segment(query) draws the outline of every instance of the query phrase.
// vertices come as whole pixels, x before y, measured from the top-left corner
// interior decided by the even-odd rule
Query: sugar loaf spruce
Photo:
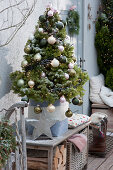
[[[24,51],[25,52],[24,59],[21,64],[22,71],[17,71],[13,72],[10,76],[12,81],[12,87],[13,91],[23,97],[27,96],[28,99],[32,99],[38,102],[42,102],[47,101],[48,103],[48,108],[52,113],[54,103],[56,100],[60,100],[60,102],[70,101],[77,96],[82,96],[84,91],[83,86],[88,79],[87,73],[82,71],[75,63],[76,59],[74,56],[73,51],[74,50],[73,45],[69,43],[69,38],[66,34],[65,23],[60,17],[57,10],[55,10],[50,7],[48,7],[43,15],[40,16],[37,26],[35,28],[34,34],[29,36],[29,38],[25,46]],[[38,111],[41,110],[39,105],[38,107]],[[73,103],[76,104],[75,99]]]

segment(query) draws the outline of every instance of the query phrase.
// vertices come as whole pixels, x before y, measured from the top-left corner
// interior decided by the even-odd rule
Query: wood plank
[[[98,169],[99,170],[110,170],[112,166],[112,170],[113,168],[113,152],[102,164]]]
[[[101,164],[105,161],[105,158],[94,158],[94,159],[89,165],[88,163],[88,167],[87,170],[94,170],[98,169],[98,168],[100,165]],[[102,168],[101,170],[103,170]]]
[[[93,156],[89,156],[88,159],[88,164],[89,164],[96,158]]]

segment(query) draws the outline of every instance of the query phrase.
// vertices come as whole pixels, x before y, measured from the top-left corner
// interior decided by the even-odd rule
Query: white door
[[[80,69],[84,69],[84,65],[83,62],[84,64],[83,51],[83,24],[84,26],[83,20],[84,16],[83,15],[83,0],[70,0],[72,1],[68,0],[64,1],[65,0],[57,0],[57,9],[60,11],[61,15],[62,18],[65,19],[67,15],[69,8],[74,5],[76,6],[78,13],[79,11],[80,19],[80,28],[79,35],[74,35],[76,36],[71,37],[71,43],[75,44],[74,45],[75,51],[74,50],[75,54],[75,58],[76,56],[78,66],[82,68]],[[76,106],[72,104],[70,104],[70,109],[71,107],[72,112],[83,113],[83,106]]]

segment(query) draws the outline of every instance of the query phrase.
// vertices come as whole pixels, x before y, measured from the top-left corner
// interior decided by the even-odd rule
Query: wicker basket
[[[87,168],[88,154],[88,143],[87,145],[82,152],[78,152],[77,148],[74,146],[73,145],[71,142],[67,142],[67,161],[66,170],[84,170],[82,169]],[[87,127],[81,131],[79,132],[87,136],[88,139],[88,127]]]

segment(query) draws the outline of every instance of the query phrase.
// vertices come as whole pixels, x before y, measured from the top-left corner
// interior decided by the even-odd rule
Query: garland
[[[13,130],[11,125],[9,125],[8,121],[4,120],[0,121],[0,168],[4,165],[10,154],[16,147],[16,142],[15,137],[13,133]]]
[[[69,34],[74,35],[72,34],[77,34],[78,36],[79,32],[79,27],[80,29],[79,22],[79,15],[77,11],[74,9],[77,7],[73,6],[72,6],[68,12],[68,15],[66,19],[67,21],[67,23]]]

